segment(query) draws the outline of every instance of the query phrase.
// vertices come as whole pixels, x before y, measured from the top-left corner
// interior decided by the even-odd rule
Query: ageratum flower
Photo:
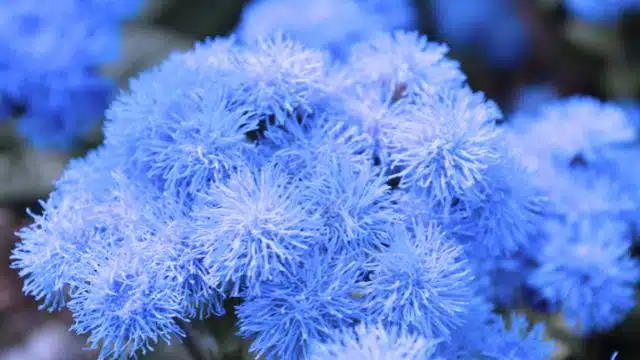
[[[156,184],[157,188],[184,199],[192,199],[195,193],[204,189],[208,182],[224,179],[239,164],[250,161],[254,147],[246,138],[246,133],[257,128],[258,122],[252,111],[242,104],[238,94],[233,91],[233,86],[237,84],[235,74],[222,69],[209,69],[205,72],[198,68],[189,68],[183,64],[190,58],[175,56],[157,68],[150,70],[131,82],[130,91],[122,93],[109,108],[105,128],[106,144],[123,153],[127,160],[123,168],[129,177],[151,178]]]
[[[461,72],[459,63],[446,56],[449,50],[448,46],[428,41],[427,37],[413,31],[396,31],[391,33],[386,32],[378,33],[369,40],[358,43],[353,46],[349,60],[343,72],[348,85],[350,81],[358,86],[379,86],[386,83],[410,91],[419,88],[423,89],[444,86],[453,86],[462,84],[467,77]]]
[[[366,167],[371,165],[374,159],[373,152],[374,148],[373,139],[358,126],[341,121],[337,116],[332,116],[330,122],[329,117],[317,118],[309,117],[300,122],[292,119],[287,120],[282,126],[268,128],[261,143],[261,154],[267,153],[271,160],[280,164],[293,176],[312,181],[317,169],[317,164],[331,158],[343,160],[355,167]]]
[[[482,93],[474,93],[467,87],[442,88],[434,93],[423,91],[415,95],[415,104],[406,105],[412,107],[413,115],[412,121],[405,121],[392,124],[384,124],[382,130],[384,146],[389,152],[388,160],[390,168],[397,168],[401,177],[400,187],[412,189],[436,200],[447,203],[456,198],[464,200],[481,198],[482,187],[487,181],[487,167],[497,163],[501,155],[498,145],[500,133],[494,122],[501,117],[501,112],[495,103],[486,100]]]
[[[516,116],[512,121],[518,130],[516,140],[525,151],[524,156],[533,167],[538,168],[545,166],[558,167],[567,167],[577,160],[584,161],[588,163],[596,160],[606,148],[614,145],[630,143],[637,138],[635,126],[621,107],[614,103],[602,102],[594,98],[585,96],[573,96],[568,98],[553,100],[543,105],[535,112],[530,112]]]
[[[470,201],[464,204],[463,214],[456,219],[452,219],[456,226],[454,233],[459,241],[466,243],[473,248],[472,253],[479,250],[482,254],[486,252],[496,255],[503,255],[512,254],[521,249],[530,247],[533,238],[537,235],[538,229],[548,211],[549,202],[545,193],[533,185],[536,173],[528,171],[517,162],[513,156],[506,154],[506,148],[499,163],[488,166],[480,200],[476,201]]]
[[[606,331],[623,319],[635,306],[635,287],[640,274],[638,264],[629,254],[631,239],[627,229],[617,223],[585,220],[578,223],[570,224],[549,223],[546,228],[552,238],[537,256],[539,267],[531,275],[528,282],[532,285],[552,303],[558,304],[569,325],[574,329],[583,334],[599,331]]]
[[[387,184],[388,178],[370,166],[359,167],[355,164],[349,163],[341,159],[334,158],[324,163],[320,162],[313,179],[309,180],[307,186],[306,200],[318,210],[323,222],[321,230],[323,244],[329,251],[344,254],[358,254],[376,249],[390,241],[388,230],[392,224],[404,221],[404,217],[398,200]]]
[[[236,91],[252,109],[260,115],[268,117],[273,116],[276,124],[282,123],[287,116],[293,114],[303,115],[311,113],[316,105],[326,97],[325,87],[326,77],[330,67],[327,54],[320,50],[304,46],[282,32],[276,32],[258,38],[247,47],[239,48],[233,54],[231,61],[235,68],[242,76],[240,86]]]
[[[341,360],[436,360],[434,353],[439,341],[424,338],[418,335],[402,332],[395,329],[387,329],[380,325],[376,326],[361,324],[354,329],[343,331],[342,338],[335,343],[315,344],[310,360],[328,360],[332,359]]]
[[[193,235],[201,244],[207,253],[204,264],[211,272],[213,278],[212,284],[232,285],[232,295],[237,296],[243,292],[243,287],[249,293],[260,290],[255,287],[262,281],[276,277],[289,266],[294,266],[305,259],[307,250],[314,246],[320,233],[322,221],[317,211],[311,203],[305,201],[304,190],[298,179],[290,177],[280,166],[268,164],[258,170],[247,166],[231,174],[227,181],[213,184],[211,188],[200,196],[201,204],[196,205],[193,214]]]
[[[439,344],[437,354],[445,359],[481,359],[500,360],[504,359],[513,360],[519,359],[536,360],[545,360],[550,358],[555,350],[554,343],[546,339],[544,335],[544,324],[530,324],[523,314],[512,314],[506,318],[492,312],[491,306],[479,298],[475,298],[472,308],[475,310],[470,312],[465,317],[465,325],[457,331],[455,336],[448,342]]]
[[[388,327],[396,327],[403,331],[410,331],[436,338],[446,338],[455,329],[462,325],[464,314],[469,311],[473,295],[471,283],[473,275],[461,247],[450,243],[443,232],[435,224],[424,224],[416,220],[409,226],[398,226],[391,228],[392,242],[389,246],[373,256],[364,266],[370,271],[369,280],[364,283],[363,296],[367,314]]]
[[[545,339],[544,334],[545,329],[543,324],[535,324],[531,326],[524,315],[520,314],[510,314],[508,323],[505,318],[488,324],[490,325],[485,331],[485,338],[484,349],[480,352],[485,358],[493,360],[505,359],[514,360],[518,359],[539,360],[549,359],[554,352],[555,348],[553,344]]]
[[[127,357],[132,357],[138,352],[145,353],[153,349],[159,338],[168,343],[172,337],[186,335],[175,320],[182,319],[183,307],[181,293],[173,291],[174,287],[164,276],[164,258],[167,248],[160,243],[134,243],[126,245],[116,250],[108,249],[104,252],[99,251],[86,255],[92,257],[82,269],[86,272],[82,281],[75,282],[71,288],[71,300],[68,305],[74,316],[74,324],[71,328],[81,334],[89,333],[88,341],[93,349],[100,348],[99,359]]]
[[[74,270],[90,249],[89,245],[105,234],[104,230],[113,225],[109,220],[119,221],[112,205],[117,195],[111,192],[111,187],[114,183],[109,176],[110,167],[117,163],[117,158],[112,156],[109,152],[102,148],[89,154],[86,158],[73,160],[68,166],[62,177],[56,184],[56,189],[45,202],[41,202],[42,214],[30,213],[34,220],[33,224],[21,229],[17,234],[22,239],[12,253],[13,267],[19,269],[19,274],[25,281],[23,290],[26,294],[34,296],[38,300],[43,300],[41,307],[51,311],[60,309],[66,304],[65,293],[71,281],[82,275]]]
[[[354,326],[357,321],[363,318],[360,302],[353,294],[357,289],[356,281],[361,277],[361,269],[358,263],[322,256],[320,252],[314,251],[309,253],[304,262],[289,268],[280,275],[266,281],[260,285],[260,293],[247,297],[244,302],[236,307],[236,313],[238,317],[239,335],[253,340],[249,350],[257,357],[263,356],[267,359],[309,359],[313,343],[339,341],[341,337],[339,330]]]
[[[541,246],[556,241],[549,236],[530,242],[530,229],[540,229],[535,199],[544,181],[535,184],[505,153],[503,134],[496,123],[501,115],[496,105],[468,88],[442,49],[413,34],[379,35],[379,50],[368,48],[373,59],[389,49],[391,70],[377,78],[358,75],[355,55],[351,64],[332,63],[322,49],[308,49],[280,32],[241,44],[232,39],[214,39],[199,44],[190,52],[172,55],[166,62],[134,79],[108,111],[104,146],[84,160],[73,161],[34,224],[20,231],[22,240],[13,253],[13,264],[25,279],[25,291],[41,299],[49,309],[67,305],[75,318],[74,330],[89,335],[90,346],[100,349],[101,358],[120,358],[150,351],[158,340],[184,335],[178,322],[222,314],[225,297],[237,297],[238,334],[251,341],[250,352],[268,359],[309,359],[315,351],[343,346],[370,352],[362,332],[350,333],[358,324],[390,332],[376,336],[392,355],[391,342],[407,340],[406,356],[414,354],[412,345],[424,340],[425,356],[431,356],[432,347],[445,358],[533,358],[548,353],[537,332],[529,333],[520,322],[510,333],[488,304],[502,270],[517,271]],[[558,278],[572,267],[562,263],[552,268]],[[555,264],[550,259],[535,259],[532,264]],[[375,74],[375,63],[360,62]],[[475,266],[483,259],[491,266]]]

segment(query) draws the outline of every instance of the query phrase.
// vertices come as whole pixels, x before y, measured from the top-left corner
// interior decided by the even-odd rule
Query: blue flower
[[[597,222],[586,220],[572,224],[549,223],[546,229],[552,238],[537,256],[540,266],[530,275],[529,282],[552,303],[558,304],[570,327],[584,334],[596,331],[608,330],[618,323],[636,304],[634,287],[640,278],[640,269],[636,261],[630,257],[629,251],[631,243],[629,230],[616,223],[606,222]]]
[[[165,67],[171,68],[176,71],[193,73],[197,81],[208,81],[223,85],[231,98],[252,114],[251,118],[260,120],[266,125],[281,124],[292,115],[309,115],[318,106],[322,106],[329,95],[326,79],[331,68],[328,56],[324,51],[307,47],[283,32],[277,31],[257,37],[247,44],[238,44],[233,36],[229,38],[219,38],[196,44],[195,49],[183,54],[175,54],[165,63]],[[175,79],[181,82],[186,74]],[[148,83],[150,80],[141,80],[136,83]],[[188,83],[182,82],[183,86]]]
[[[531,42],[531,35],[524,20],[520,15],[516,3],[510,0],[491,0],[480,2],[472,0],[437,0],[432,3],[433,11],[437,26],[439,31],[450,44],[456,49],[464,49],[468,47],[479,50],[483,56],[494,65],[502,67],[511,67],[520,62],[527,53]]]
[[[312,181],[317,168],[317,164],[332,158],[341,160],[351,164],[355,167],[365,168],[371,165],[374,159],[374,140],[357,125],[352,125],[348,121],[340,121],[340,117],[332,116],[330,121],[327,116],[322,118],[305,118],[301,123],[294,119],[289,119],[281,126],[268,128],[260,145],[261,154],[267,154],[272,161],[282,164],[291,175]]]
[[[99,252],[88,255],[91,259],[86,259],[83,268],[85,278],[73,284],[70,294],[72,298],[68,305],[73,314],[75,322],[71,328],[81,334],[89,333],[88,341],[93,349],[100,348],[99,359],[131,357],[138,352],[145,353],[153,348],[160,338],[168,343],[172,337],[186,335],[176,321],[182,320],[183,306],[181,293],[173,291],[173,284],[165,279],[163,268],[167,248],[161,245],[148,243],[130,243],[115,251]]]
[[[132,82],[130,92],[121,94],[108,109],[105,127],[106,145],[124,153],[127,159],[125,170],[130,177],[148,177],[154,180],[159,188],[184,199],[191,199],[211,181],[217,181],[226,177],[238,165],[250,160],[254,147],[246,137],[247,132],[257,129],[259,119],[239,99],[239,94],[233,91],[235,77],[222,70],[212,68],[206,72],[199,68],[189,68],[183,64],[189,58],[173,57],[158,68],[151,70]]]
[[[313,179],[309,181],[306,201],[318,209],[323,221],[323,226],[320,232],[323,240],[323,244],[329,251],[344,254],[359,254],[363,252],[373,250],[389,242],[388,230],[390,225],[403,221],[404,217],[398,200],[387,184],[387,177],[370,166],[359,166],[347,162],[342,159],[333,159],[324,163],[320,162]]]
[[[99,75],[98,68],[104,64],[117,58],[119,54],[120,34],[119,27],[124,15],[131,16],[138,10],[142,2],[138,0],[131,1],[111,0],[109,6],[102,0],[80,1],[66,0],[49,4],[30,0],[5,2],[0,16],[0,76],[3,80],[0,86],[0,96],[25,109],[25,116],[17,120],[20,133],[38,148],[68,151],[72,148],[76,140],[86,135],[97,126],[111,95],[113,84]]]
[[[453,86],[462,84],[466,78],[460,69],[459,63],[446,56],[449,50],[447,45],[430,42],[427,38],[414,31],[396,31],[391,33],[385,32],[378,33],[369,40],[358,43],[353,46],[347,66],[342,70],[345,83],[363,87],[372,86],[378,87],[382,84],[391,84],[406,90],[410,92],[417,88],[437,88],[441,86]]]
[[[530,327],[525,315],[521,315],[512,314],[509,318],[509,325],[505,320],[501,321],[489,322],[490,326],[485,330],[485,341],[482,355],[488,359],[529,360],[542,360],[549,359],[554,352],[555,348],[552,342],[545,340],[544,335],[544,324],[536,324]]]
[[[382,130],[383,126],[400,122],[411,122],[413,118],[413,113],[411,108],[407,106],[407,101],[398,98],[405,89],[395,84],[367,86],[362,84],[357,84],[338,91],[343,95],[337,105],[331,107],[338,110],[338,114],[333,116],[337,118],[345,118],[348,123],[358,127],[372,139],[371,155],[380,160],[387,158],[387,152],[383,145]]]
[[[532,238],[539,234],[537,230],[547,214],[550,203],[546,193],[534,185],[534,178],[537,174],[522,167],[512,155],[508,155],[506,148],[498,164],[494,164],[488,167],[485,175],[487,180],[483,183],[480,198],[475,201],[469,201],[461,205],[460,215],[451,217],[456,227],[454,233],[458,240],[473,248],[473,252],[478,251],[495,255],[506,255],[515,253],[518,249],[529,248]]]
[[[531,84],[519,89],[518,95],[514,98],[514,103],[512,111],[516,113],[531,113],[535,114],[541,106],[553,101],[559,97],[558,90],[550,84],[542,83],[537,84]]]
[[[207,40],[137,77],[109,108],[103,147],[84,158],[72,161],[32,225],[24,228],[11,259],[25,281],[24,290],[51,310],[67,306],[75,318],[74,331],[89,335],[89,344],[104,358],[120,358],[150,351],[158,341],[184,335],[180,322],[223,314],[226,297],[237,298],[238,335],[250,340],[253,355],[269,359],[380,358],[434,358],[545,359],[554,351],[538,325],[531,328],[524,317],[512,317],[510,323],[498,316],[489,301],[511,306],[531,292],[587,330],[609,328],[630,310],[640,270],[629,254],[634,221],[640,208],[637,171],[623,166],[632,156],[622,148],[637,139],[620,108],[585,97],[553,101],[538,111],[518,111],[512,126],[498,124],[502,114],[497,105],[469,88],[456,62],[446,57],[447,48],[411,32],[380,33],[352,47],[348,63],[335,62],[325,49],[304,47],[293,34],[280,30],[240,43],[232,37]],[[374,11],[386,11],[382,2],[358,2]],[[613,120],[611,128],[600,126],[595,117]],[[112,16],[125,17],[128,11],[114,7]],[[572,120],[583,128],[570,133]],[[569,139],[551,136],[562,130]]]
[[[633,9],[634,5],[637,8],[640,4],[637,0],[565,0],[565,5],[571,14],[588,22],[599,23],[610,23],[618,20],[626,10]]]
[[[146,2],[143,0],[133,0],[129,1],[119,0],[91,0],[83,2],[82,6],[86,6],[88,10],[94,12],[96,16],[98,16],[106,21],[113,20],[113,19],[126,20],[138,13]]]
[[[550,176],[539,180],[539,184],[547,193],[551,201],[551,211],[568,223],[583,220],[596,221],[600,220],[622,222],[635,220],[634,217],[640,207],[637,195],[626,187],[623,179],[617,179],[606,173],[601,173],[591,170],[585,170],[563,171],[558,169]]]
[[[397,1],[381,0],[318,0],[311,3],[299,0],[263,0],[251,2],[244,10],[239,27],[236,32],[240,38],[248,42],[279,30],[284,32],[307,46],[315,48],[329,50],[336,56],[341,57],[345,55],[350,45],[357,41],[364,40],[376,32],[412,26],[414,22],[414,15],[408,0]]]
[[[231,174],[227,181],[213,184],[211,188],[200,196],[199,201],[193,212],[193,235],[202,245],[207,252],[204,265],[211,271],[213,285],[219,284],[223,287],[232,286],[232,295],[237,296],[245,291],[249,293],[260,290],[255,287],[262,281],[276,277],[289,265],[296,264],[304,260],[306,251],[314,245],[321,233],[322,220],[312,203],[305,202],[304,189],[297,179],[290,177],[280,166],[268,164],[259,169],[243,168]]]
[[[236,313],[238,317],[239,335],[253,340],[249,350],[257,357],[263,356],[267,359],[308,359],[312,350],[311,345],[317,342],[331,342],[340,340],[339,330],[354,326],[356,321],[361,320],[363,316],[360,306],[360,302],[354,294],[357,289],[357,282],[361,276],[359,263],[339,260],[324,256],[319,252],[314,251],[308,254],[303,263],[290,267],[281,274],[260,284],[260,292],[246,298],[243,303],[236,307]]]
[[[635,127],[621,107],[613,103],[603,102],[595,98],[584,96],[573,96],[568,98],[554,100],[544,104],[534,113],[520,114],[512,119],[519,132],[515,139],[523,150],[528,163],[535,168],[545,167],[568,167],[579,156],[588,163],[593,161],[600,157],[602,152],[613,145],[626,144],[634,141],[637,137]]]
[[[463,323],[463,315],[469,311],[473,296],[472,285],[473,275],[461,247],[449,242],[444,233],[436,225],[414,222],[408,227],[400,225],[392,229],[393,240],[388,247],[373,255],[372,259],[365,264],[365,268],[371,272],[369,281],[365,281],[363,293],[367,314],[388,327],[396,327],[404,331],[410,331],[436,338],[446,337]]]
[[[438,340],[427,339],[415,334],[411,334],[391,329],[387,329],[380,325],[375,326],[362,324],[349,331],[345,331],[336,343],[316,344],[310,360],[328,360],[332,359],[343,360],[436,360],[434,354]]]
[[[30,142],[37,149],[70,151],[79,139],[87,136],[95,130],[110,99],[112,83],[106,79],[79,73],[72,75],[67,73],[64,80],[57,81],[56,91],[38,86],[29,89],[30,105],[17,123],[18,132]]]
[[[501,117],[501,112],[495,103],[485,100],[484,95],[480,93],[473,93],[468,87],[462,88],[445,88],[435,93],[421,92],[416,98],[416,103],[413,107],[413,121],[404,121],[391,124],[384,124],[381,132],[385,148],[388,152],[389,167],[399,169],[398,174],[401,178],[400,187],[411,188],[439,201],[447,203],[456,198],[464,200],[480,197],[482,186],[487,180],[487,168],[499,161],[501,155],[499,146],[500,133],[494,122]]]
[[[465,318],[465,324],[449,342],[439,344],[437,354],[446,359],[483,359],[500,360],[504,359],[513,360],[545,360],[550,358],[556,349],[553,342],[545,339],[544,324],[535,324],[531,326],[524,315],[518,314],[511,314],[508,319],[494,313],[489,305],[483,301],[476,300],[473,307],[475,310],[469,313]]]
[[[275,123],[282,123],[290,114],[308,114],[327,97],[325,79],[330,68],[330,62],[326,52],[305,46],[282,32],[275,32],[259,37],[244,47],[240,47],[232,53],[231,62],[237,72],[242,76],[237,96],[243,99],[257,113],[264,116],[275,116]]]
[[[19,269],[20,276],[24,278],[24,293],[34,296],[38,300],[43,300],[41,307],[51,311],[60,309],[66,304],[65,293],[71,281],[82,275],[74,269],[91,250],[90,244],[104,240],[105,230],[114,225],[109,220],[118,221],[112,205],[117,195],[111,192],[110,168],[117,160],[107,150],[101,149],[91,153],[84,159],[73,160],[66,169],[62,177],[56,184],[56,189],[45,202],[41,202],[43,214],[30,213],[34,220],[33,224],[21,229],[17,234],[21,239],[12,253],[12,267]],[[103,217],[106,212],[109,216]]]

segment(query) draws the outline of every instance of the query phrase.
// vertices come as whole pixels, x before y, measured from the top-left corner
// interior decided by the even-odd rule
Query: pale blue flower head
[[[499,147],[500,132],[495,123],[502,115],[496,104],[485,99],[483,93],[474,93],[467,87],[453,87],[434,92],[421,92],[415,98],[415,104],[411,104],[413,118],[407,121],[386,124],[382,125],[383,148],[388,151],[389,167],[398,169],[401,178],[400,187],[411,188],[439,201],[449,202],[456,197],[463,200],[481,197],[481,185],[487,181],[487,167],[497,163],[501,155]]]
[[[545,360],[550,358],[555,350],[555,343],[546,339],[544,323],[531,324],[523,314],[512,314],[506,318],[492,312],[491,305],[479,300],[474,302],[474,311],[470,312],[466,318],[465,326],[459,330],[449,342],[439,344],[437,354],[446,359],[481,359],[500,360],[504,359],[513,360]]]
[[[335,158],[324,163],[320,162],[318,168],[314,174],[314,179],[309,181],[306,201],[312,204],[318,209],[323,221],[321,232],[324,246],[331,252],[338,252],[345,256],[373,250],[389,242],[390,238],[388,231],[390,225],[404,221],[403,213],[396,195],[387,184],[387,177],[371,166],[360,166]]]
[[[236,74],[219,67],[190,67],[185,65],[191,58],[187,55],[173,57],[158,67],[150,70],[131,82],[129,91],[121,94],[108,109],[105,130],[106,144],[124,153],[127,159],[125,170],[130,177],[147,177],[153,180],[158,188],[184,199],[190,199],[210,182],[225,178],[236,166],[250,160],[254,147],[246,137],[246,133],[257,128],[259,120],[240,98],[237,88]],[[223,52],[215,55],[222,57],[228,56]]]
[[[42,214],[30,213],[34,220],[32,224],[21,229],[17,234],[21,239],[12,253],[12,267],[19,269],[20,276],[24,278],[24,293],[34,296],[38,300],[43,300],[41,307],[50,311],[59,309],[66,304],[65,294],[70,282],[82,275],[74,269],[91,250],[90,244],[106,234],[104,230],[121,220],[113,205],[118,195],[111,191],[114,182],[110,175],[110,167],[117,163],[117,158],[104,149],[100,149],[91,153],[85,158],[71,161],[60,180],[56,184],[56,189],[45,202],[41,202]]]
[[[264,135],[264,139],[260,143],[260,154],[267,153],[273,161],[284,165],[285,169],[294,176],[312,181],[318,168],[317,164],[321,162],[327,163],[327,159],[340,159],[357,167],[365,168],[373,163],[374,140],[359,126],[355,125],[336,116],[328,116],[321,118],[308,117],[301,121],[295,119],[289,119],[281,126],[267,128]]]
[[[615,222],[598,222],[587,220],[572,224],[549,223],[546,229],[553,238],[537,256],[539,267],[530,276],[529,283],[535,287],[548,299],[560,308],[570,327],[582,334],[609,330],[624,318],[636,305],[634,287],[640,279],[640,269],[636,260],[631,258],[629,250],[631,243],[629,230]]]
[[[363,318],[360,302],[355,293],[357,289],[357,282],[361,277],[361,268],[358,263],[325,256],[320,252],[314,251],[309,253],[304,262],[289,268],[280,275],[260,284],[260,292],[246,298],[244,302],[236,307],[240,335],[253,340],[249,350],[256,356],[262,356],[266,359],[308,359],[312,351],[312,344],[319,342],[333,342],[341,339],[340,329],[352,327]]]
[[[568,167],[576,157],[580,157],[588,163],[598,158],[603,150],[612,145],[627,144],[633,141],[637,138],[636,130],[627,113],[617,104],[606,102],[588,96],[574,96],[566,98],[553,100],[540,106],[539,111],[519,114],[511,119],[519,133],[514,139],[524,151],[524,158],[532,168],[539,169],[545,167]]]
[[[368,86],[378,86],[388,84],[405,89],[410,92],[418,88],[437,88],[441,86],[453,86],[462,84],[467,78],[461,71],[459,63],[447,57],[449,49],[447,45],[431,42],[427,38],[414,31],[379,32],[370,39],[358,43],[353,46],[349,60],[343,71],[348,85],[351,80],[355,85]]]
[[[193,211],[193,235],[205,250],[207,254],[204,265],[211,270],[212,285],[231,286],[233,296],[237,296],[245,291],[249,294],[259,290],[258,283],[278,276],[288,266],[302,262],[306,255],[306,251],[314,245],[321,233],[323,222],[313,204],[305,201],[304,188],[298,179],[290,177],[280,165],[268,164],[260,168],[243,167],[232,173],[227,181],[217,183],[199,196],[199,200]]]
[[[119,249],[109,249],[105,253],[98,252],[88,255],[87,263],[83,268],[85,272],[83,280],[74,283],[71,289],[71,300],[68,305],[74,316],[74,324],[71,328],[81,334],[89,334],[88,342],[94,350],[100,348],[99,359],[129,357],[133,357],[137,352],[146,353],[161,339],[168,343],[173,337],[186,335],[175,320],[182,319],[183,306],[180,292],[175,292],[172,283],[168,282],[164,275],[166,248],[149,243],[130,243]]]
[[[461,247],[451,242],[436,224],[425,224],[415,220],[407,226],[399,225],[390,229],[393,238],[388,247],[375,254],[364,266],[370,271],[369,280],[365,281],[363,293],[367,314],[384,325],[437,338],[448,337],[450,333],[463,324],[463,317],[469,311],[473,296],[472,285],[473,275]]]
[[[332,359],[343,360],[436,360],[434,353],[439,341],[425,338],[419,335],[403,332],[396,329],[388,329],[380,325],[367,325],[363,323],[353,329],[343,330],[342,337],[336,343],[315,344],[310,360],[328,360]]]

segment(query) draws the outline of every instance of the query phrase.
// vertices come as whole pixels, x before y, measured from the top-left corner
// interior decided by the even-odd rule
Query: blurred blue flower
[[[446,359],[483,359],[500,360],[504,359],[513,360],[545,360],[551,357],[555,349],[554,342],[545,339],[543,324],[530,325],[525,316],[521,314],[512,314],[507,318],[494,313],[492,307],[486,302],[480,298],[476,298],[471,306],[473,310],[466,315],[464,324],[448,342],[440,343],[436,354]]]
[[[508,325],[506,321],[500,321],[490,322],[489,327],[485,330],[484,347],[482,355],[488,359],[496,360],[501,359],[515,360],[519,359],[536,360],[541,360],[548,359],[553,355],[555,348],[552,342],[548,341],[544,338],[544,331],[545,329],[543,324],[536,324],[531,327],[525,316],[521,314],[510,314]]]
[[[628,230],[616,223],[584,220],[573,224],[549,223],[546,228],[553,240],[548,243],[537,256],[540,265],[531,275],[528,281],[542,294],[552,302],[558,304],[570,327],[583,334],[609,330],[626,316],[635,306],[635,287],[640,275],[640,268],[637,263],[630,255],[631,238]]]
[[[366,39],[373,34],[379,31],[387,31],[392,29],[413,27],[415,22],[412,6],[408,0],[391,1],[387,0],[317,0],[309,3],[303,0],[258,0],[250,3],[244,10],[239,27],[236,32],[241,39],[248,41],[268,35],[276,31],[282,31],[304,44],[313,48],[326,49],[332,52],[335,56],[342,57],[348,53],[349,46],[355,42]]]
[[[617,21],[625,11],[633,9],[640,10],[640,2],[637,0],[565,0],[565,5],[572,14],[577,17],[588,22],[599,23],[609,23]]]
[[[637,138],[636,128],[629,118],[629,114],[616,104],[599,100],[588,96],[573,96],[566,98],[553,100],[542,105],[534,112],[524,112],[514,115],[510,121],[516,131],[513,140],[522,151],[522,159],[533,169],[547,171],[557,167],[564,168],[569,166],[579,158],[588,164],[598,159],[608,147],[629,144]]]
[[[99,75],[99,67],[118,56],[120,44],[120,24],[124,17],[132,16],[140,7],[143,2],[139,0],[129,1],[115,0],[107,2],[100,0],[79,2],[74,0],[66,0],[54,3],[44,3],[31,0],[19,1],[1,1],[3,10],[0,16],[0,97],[6,97],[14,104],[25,108],[25,116],[19,120],[19,132],[37,148],[46,149],[70,150],[76,139],[80,138],[96,127],[109,100],[113,84]]]
[[[432,4],[435,21],[439,31],[447,42],[456,50],[474,49],[478,51],[491,63],[500,67],[509,67],[517,65],[528,52],[532,40],[525,20],[521,15],[516,1],[510,0],[486,0],[481,2],[473,0],[434,0]]]
[[[513,99],[514,103],[512,111],[516,113],[535,113],[541,106],[554,100],[559,97],[558,90],[549,84],[543,83],[541,84],[532,84],[519,89],[517,96]]]

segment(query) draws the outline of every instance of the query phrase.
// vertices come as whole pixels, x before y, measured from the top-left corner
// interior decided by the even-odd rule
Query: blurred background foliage
[[[589,23],[573,16],[560,0],[510,0],[514,5],[514,16],[518,16],[531,39],[522,56],[507,63],[494,61],[486,52],[485,44],[458,46],[452,42],[452,56],[460,61],[472,87],[485,92],[499,103],[507,113],[517,106],[525,106],[550,96],[585,94],[608,100],[637,102],[640,97],[640,14],[626,14],[615,23]],[[72,319],[66,312],[51,314],[37,311],[37,304],[20,294],[20,283],[15,273],[8,268],[9,254],[15,240],[13,232],[28,221],[25,208],[38,209],[38,200],[46,197],[70,157],[82,155],[101,142],[100,128],[70,153],[36,152],[15,135],[15,124],[9,123],[0,126],[0,360],[33,359],[95,359],[95,353],[82,351],[83,340],[66,331]],[[120,59],[102,69],[106,75],[115,79],[121,88],[126,88],[128,78],[160,62],[171,52],[190,48],[194,41],[232,33],[240,20],[243,9],[251,0],[147,0],[146,8],[140,15],[126,24]],[[577,340],[564,331],[561,319],[547,319],[553,336],[562,343],[557,359],[607,359],[616,349],[625,354],[635,354],[640,360],[640,308],[623,323],[610,333],[597,335],[585,340]],[[208,352],[211,359],[248,359],[246,344],[233,334],[234,318],[231,310],[227,317],[200,324],[192,324],[193,346]],[[452,35],[442,33],[437,10],[432,1],[417,0],[415,5],[419,18],[418,26],[431,40],[446,41]],[[189,346],[174,346],[161,349],[148,357],[155,359],[186,359]],[[618,360],[628,359],[622,356]]]

